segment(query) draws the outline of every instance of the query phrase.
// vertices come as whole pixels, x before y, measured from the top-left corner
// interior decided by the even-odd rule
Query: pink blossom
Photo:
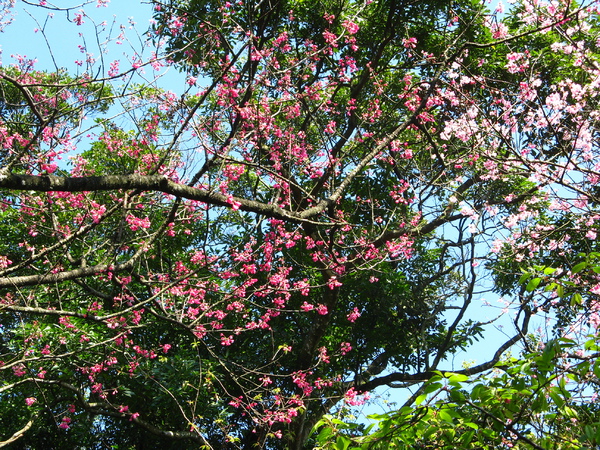
[[[26,374],[27,372],[25,366],[22,364],[18,364],[12,367],[13,373],[15,376],[20,377]]]
[[[343,342],[340,346],[340,350],[342,354],[342,355],[346,355],[348,353],[352,350],[352,347],[350,343],[348,342]]]
[[[74,22],[79,26],[86,22],[82,19],[85,15],[85,14],[82,9],[77,13],[75,13],[74,18]]]
[[[509,30],[507,26],[505,24],[501,23],[494,23],[490,25],[490,30],[492,33],[492,37],[495,39],[502,39],[506,38],[509,34],[508,32]]]
[[[319,304],[316,309],[317,313],[321,315],[326,315],[328,314],[328,310],[327,306],[323,305],[324,304]]]
[[[106,211],[106,206],[102,205],[100,205],[96,202],[92,202],[92,207],[95,208],[90,211],[90,215],[92,216],[92,221],[95,223],[99,223],[102,217]]]
[[[273,383],[273,382],[271,378],[267,376],[264,377],[262,377],[258,379],[262,382],[263,386],[267,386]]]
[[[34,397],[29,397],[25,399],[25,402],[27,406],[30,406],[37,402],[37,399]]]
[[[232,399],[229,403],[229,405],[235,407],[233,408],[238,408],[240,407],[242,403],[240,402],[244,399],[243,398],[241,395],[240,397]]]
[[[333,47],[337,47],[337,43],[336,42],[337,36],[333,33],[328,30],[327,30],[323,32],[323,36],[326,42]]]
[[[201,339],[205,337],[207,333],[207,332],[206,328],[202,325],[197,325],[199,326],[196,326],[193,332],[193,334],[197,337],[195,338]]]
[[[231,205],[233,210],[235,211],[239,210],[240,206],[241,206],[241,202],[235,200],[233,196],[231,195],[229,195],[227,199],[227,202]]]
[[[354,387],[351,387],[346,393],[344,397],[344,402],[351,406],[360,406],[370,399],[370,395],[367,393],[360,394],[356,391]]]
[[[307,312],[310,311],[314,309],[314,305],[310,304],[305,301],[304,302],[300,307],[303,311]]]
[[[392,258],[395,258],[401,255],[408,260],[412,255],[413,250],[412,246],[414,242],[406,236],[401,236],[397,242],[387,241],[385,245]]]
[[[119,60],[115,60],[110,63],[109,71],[108,72],[108,76],[111,77],[117,76],[119,73],[119,66],[120,62]]]
[[[334,134],[336,129],[337,123],[334,121],[330,121],[326,126],[324,129],[324,132],[328,134]]]
[[[229,346],[233,344],[234,342],[234,340],[233,335],[227,336],[226,336],[221,333],[221,338],[220,338],[222,347],[223,346]]]
[[[338,280],[336,276],[333,276],[329,278],[328,283],[327,283],[329,288],[332,290],[338,287],[342,286],[342,283]]]
[[[0,270],[5,269],[11,264],[13,263],[13,262],[3,255],[0,255]]]
[[[408,49],[412,49],[416,48],[416,45],[418,41],[416,38],[412,37],[411,38],[405,39],[402,40],[403,46]]]
[[[63,417],[61,422],[58,426],[62,429],[67,430],[70,428],[71,418],[64,416],[66,417]]]
[[[148,217],[141,219],[129,214],[126,218],[127,223],[129,224],[130,228],[132,231],[136,231],[140,228],[148,229],[151,225],[150,221]]]
[[[508,62],[506,66],[507,71],[512,74],[516,73],[523,72],[529,67],[529,62],[526,54],[524,53],[512,52],[507,55]]]
[[[344,20],[346,21],[343,21],[342,25],[350,35],[355,34],[359,31],[359,26],[353,22],[349,20]]]
[[[361,316],[360,310],[359,312],[358,308],[354,307],[353,309],[347,316],[348,321],[349,321],[353,323]]]
[[[236,181],[243,175],[245,171],[245,167],[242,165],[235,165],[232,164],[225,166],[223,170],[223,174],[230,180],[232,181]]]
[[[330,359],[327,353],[327,348],[325,347],[320,347],[319,350],[319,360],[325,363],[330,363]]]
[[[292,379],[295,384],[301,389],[302,389],[304,394],[306,395],[310,395],[310,394],[313,390],[313,388],[310,383],[306,380],[307,376],[307,373],[299,372],[294,372],[292,375]]]
[[[301,295],[306,296],[308,296],[310,292],[310,285],[307,279],[306,278],[302,280],[295,283],[295,288],[300,290]]]
[[[245,274],[256,274],[257,272],[257,270],[256,265],[252,264],[244,264],[242,267],[241,272]]]

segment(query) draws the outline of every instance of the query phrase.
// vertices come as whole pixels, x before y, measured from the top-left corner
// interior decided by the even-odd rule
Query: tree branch
[[[229,196],[213,191],[193,187],[177,183],[169,179],[164,175],[145,175],[133,174],[80,177],[62,177],[50,175],[24,175],[4,172],[0,171],[0,189],[15,190],[23,190],[39,192],[90,192],[124,190],[136,190],[160,192],[187,199],[201,201],[212,205],[230,207],[235,203],[239,204],[240,210],[289,221],[295,223],[311,223],[321,225],[333,225],[328,222],[315,222],[309,219],[320,214],[323,210],[311,208],[301,213],[284,210],[277,206],[239,197]]]
[[[13,443],[24,436],[25,433],[32,427],[39,415],[39,413],[33,415],[31,419],[20,429],[13,434],[10,438],[4,441],[0,441],[0,448],[7,446]]]

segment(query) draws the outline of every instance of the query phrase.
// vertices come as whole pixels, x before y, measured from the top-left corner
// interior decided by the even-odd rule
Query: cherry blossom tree
[[[244,2],[153,0],[154,20],[145,37],[127,41],[129,27],[97,23],[97,54],[83,44],[74,68],[41,70],[33,60],[18,56],[0,69],[0,223],[5,237],[0,243],[0,396],[2,445],[107,447],[164,446],[171,448],[310,448],[315,445],[312,429],[330,411],[363,404],[377,387],[414,388],[407,405],[430,393],[442,374],[453,370],[461,383],[469,376],[487,373],[519,342],[530,354],[546,338],[566,337],[583,346],[598,325],[598,281],[594,260],[600,174],[597,158],[598,2],[516,1],[507,13],[478,1],[333,1],[271,0]],[[467,348],[495,324],[474,314],[491,290],[503,296],[502,316],[510,317],[514,329],[477,364],[456,371],[451,356]],[[23,2],[40,12],[66,18],[65,26],[84,27],[103,0],[60,8],[49,2]],[[180,70],[182,83],[177,94],[162,85],[165,68]],[[529,329],[536,316],[552,321],[546,337]],[[130,43],[131,54],[115,57],[109,46]],[[5,2],[2,23],[8,23],[14,2]]]

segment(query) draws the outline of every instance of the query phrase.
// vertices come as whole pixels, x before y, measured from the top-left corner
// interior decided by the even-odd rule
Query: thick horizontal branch
[[[265,216],[298,223],[307,222],[316,223],[309,220],[313,216],[317,215],[322,211],[310,211],[303,214],[285,210],[275,205],[238,197],[229,196],[213,191],[197,188],[174,182],[163,175],[142,175],[136,174],[78,177],[64,177],[49,175],[25,175],[10,173],[0,173],[0,189],[13,190],[22,190],[40,192],[89,192],[127,190],[134,190],[160,192],[182,198],[204,202],[211,205],[231,207],[238,205],[240,210],[257,213]]]
[[[68,316],[81,318],[90,320],[98,322],[102,322],[103,318],[98,316],[92,315],[85,313],[80,313],[71,311],[51,309],[31,307],[26,307],[14,305],[0,305],[0,311],[7,311],[23,313],[30,314],[45,315],[64,316]]]
[[[69,280],[95,275],[101,273],[113,272],[114,273],[130,270],[133,266],[134,261],[131,260],[123,264],[109,265],[105,264],[79,268],[72,270],[63,272],[21,276],[5,277],[0,277],[0,288],[13,287],[33,286],[41,284],[49,284],[58,283]]]

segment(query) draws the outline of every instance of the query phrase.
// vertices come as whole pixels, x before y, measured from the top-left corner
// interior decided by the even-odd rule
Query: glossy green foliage
[[[369,416],[371,424],[365,431],[357,432],[359,425],[326,416],[317,425],[315,431],[320,448],[327,449],[415,449],[449,449],[510,448],[531,449],[578,449],[593,448],[599,441],[598,429],[600,425],[591,399],[595,398],[598,373],[590,374],[590,359],[576,357],[574,341],[560,340],[547,343],[543,349],[516,359],[503,361],[487,376],[470,377],[463,374],[439,373],[422,386],[414,404],[389,413]],[[585,345],[588,352],[597,347],[596,339],[592,338]]]

